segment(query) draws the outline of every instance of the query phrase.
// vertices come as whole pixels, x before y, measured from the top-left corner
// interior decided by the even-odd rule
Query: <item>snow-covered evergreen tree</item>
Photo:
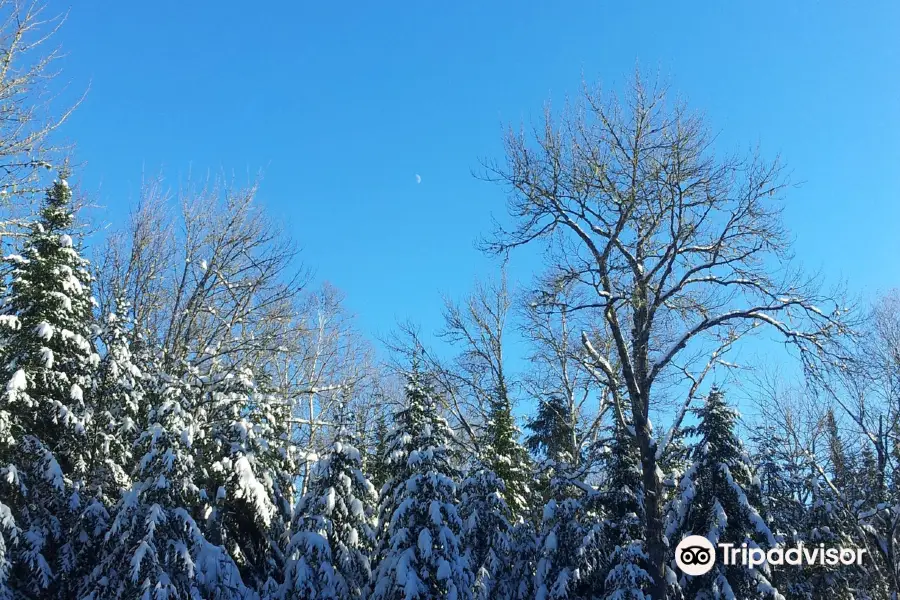
[[[632,437],[626,427],[617,425],[606,463],[606,478],[600,500],[604,510],[605,518],[602,525],[602,541],[608,557],[601,563],[605,572],[604,597],[610,600],[643,600],[650,597],[645,593],[652,580],[644,567],[646,557],[643,541],[643,488],[639,454]]]
[[[6,585],[24,595],[66,593],[78,568],[78,545],[86,540],[81,536],[79,516],[90,502],[84,486],[93,457],[86,442],[91,419],[86,396],[91,393],[98,357],[92,346],[93,328],[91,281],[88,265],[73,240],[75,216],[70,188],[63,172],[50,189],[20,253],[8,256],[3,260],[13,268],[9,292],[0,311],[0,377],[4,390],[0,403],[0,462],[3,466],[0,502],[0,519],[7,536],[2,542],[9,554],[5,557],[8,570],[0,565],[0,582],[8,572]]]
[[[202,489],[205,516],[202,527],[210,543],[224,546],[240,568],[245,584],[262,591],[276,588],[282,580],[284,562],[279,550],[287,531],[283,504],[292,500],[293,488],[291,482],[296,471],[287,442],[287,417],[285,404],[266,391],[265,381],[257,382],[252,372],[245,368],[233,372],[211,359],[204,374],[199,377],[202,401],[195,412],[197,426],[204,434],[198,445],[204,462],[199,467],[198,484]]]
[[[477,598],[514,598],[520,591],[522,581],[527,580],[531,571],[520,559],[527,558],[519,553],[526,552],[534,545],[523,543],[523,533],[533,537],[533,531],[524,521],[532,515],[532,504],[537,500],[532,489],[531,461],[527,451],[518,441],[519,431],[516,426],[507,392],[502,386],[491,401],[490,408],[481,441],[480,455],[462,484],[460,512],[464,524],[462,541],[471,570],[475,578],[475,594]]]
[[[487,422],[482,440],[482,464],[497,476],[503,485],[501,494],[509,511],[509,518],[512,523],[528,516],[530,506],[533,502],[532,475],[531,461],[528,452],[518,441],[520,432],[516,425],[508,395],[505,390],[501,390],[491,403]]]
[[[290,543],[287,549],[287,565],[282,597],[286,600],[359,600],[363,598],[371,579],[370,557],[375,541],[374,525],[377,496],[375,489],[363,471],[362,456],[346,431],[342,430],[327,453],[316,464],[311,485],[297,506]]]
[[[118,294],[114,312],[107,313],[99,336],[104,349],[98,370],[94,400],[94,429],[93,436],[98,446],[98,457],[91,478],[91,485],[104,500],[112,499],[112,505],[117,501],[120,491],[129,487],[134,464],[133,443],[137,438],[139,414],[147,408],[144,404],[143,375],[132,356],[129,308],[124,296]]]
[[[475,577],[474,596],[480,600],[497,599],[510,600],[518,587],[517,580],[525,574],[511,571],[514,566],[513,525],[509,522],[512,512],[505,500],[506,490],[504,481],[489,469],[482,466],[473,469],[460,486],[460,506],[459,511],[463,524],[461,540],[469,567]]]
[[[552,395],[540,403],[535,416],[526,426],[532,432],[526,439],[526,445],[538,458],[536,478],[543,503],[535,501],[538,524],[534,552],[534,571],[533,594],[538,600],[591,598],[593,592],[602,590],[601,573],[596,567],[603,550],[599,529],[602,517],[598,490],[584,481],[585,474],[581,469],[583,451],[575,445],[575,424],[571,419],[571,412],[560,395]]]
[[[199,434],[193,414],[197,397],[196,390],[188,378],[183,379],[156,372],[146,391],[146,400],[151,405],[147,423],[138,440],[137,449],[138,461],[131,485],[115,508],[114,517],[105,537],[102,557],[94,570],[87,598],[91,600],[146,598],[206,598],[224,600],[253,598],[252,592],[245,587],[236,564],[223,547],[210,543],[196,519],[203,495],[195,481],[198,465],[193,451]]]
[[[463,527],[457,509],[456,471],[450,460],[451,432],[447,423],[440,415],[430,388],[415,366],[407,384],[406,407],[396,414],[388,444],[389,462],[394,476],[383,487],[379,513],[379,561],[373,577],[372,600],[464,600],[471,598],[472,578],[460,545],[459,536]]]
[[[390,478],[390,467],[388,463],[388,456],[387,447],[390,431],[387,412],[382,408],[376,416],[374,436],[374,445],[369,453],[366,457],[366,471],[376,489],[380,491],[382,487]]]
[[[558,493],[545,504],[540,532],[536,542],[537,561],[534,580],[534,599],[539,600],[590,600],[603,589],[602,573],[597,567],[598,560],[602,557],[604,550],[598,527],[602,519],[599,509],[599,495],[594,489],[577,490],[571,486],[560,486],[558,481],[554,481],[553,487]]]
[[[86,478],[84,507],[79,516],[79,536],[81,540],[77,543],[79,570],[69,578],[77,582],[73,588],[81,590],[83,586],[90,585],[90,574],[97,564],[102,546],[103,538],[110,524],[110,512],[130,485],[132,473],[134,469],[133,445],[137,438],[138,413],[145,409],[143,399],[142,374],[132,360],[129,341],[128,306],[122,296],[117,298],[115,312],[108,313],[100,330],[99,339],[104,351],[97,371],[89,409],[92,416],[85,443],[91,458]]]
[[[666,534],[673,549],[679,540],[688,535],[703,535],[715,546],[721,543],[732,543],[739,549],[743,543],[752,548],[768,549],[778,543],[759,512],[760,500],[759,483],[754,474],[750,459],[735,432],[737,412],[726,404],[723,394],[715,387],[709,394],[703,407],[697,409],[698,424],[685,432],[700,437],[691,453],[692,463],[679,484],[678,493],[671,505]],[[768,566],[751,568],[740,565],[725,565],[718,560],[709,573],[694,577],[683,575],[680,584],[685,598],[730,598],[741,599],[782,597],[771,584]]]

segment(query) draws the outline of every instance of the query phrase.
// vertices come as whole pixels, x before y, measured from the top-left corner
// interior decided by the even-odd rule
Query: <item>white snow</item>
[[[22,391],[26,389],[27,385],[27,379],[24,370],[20,369],[14,373],[12,377],[8,382],[6,387],[7,391],[12,392]]]
[[[8,328],[14,331],[20,328],[21,324],[17,316],[13,315],[0,315],[0,325]]]
[[[38,337],[43,340],[48,341],[53,338],[54,330],[53,326],[46,322],[40,322],[35,328],[35,332]]]
[[[433,548],[431,532],[426,528],[422,528],[418,536],[417,545],[420,557],[424,559],[430,558],[432,553]]]
[[[50,369],[53,367],[54,361],[54,354],[52,350],[46,347],[42,347],[39,351],[41,356],[41,359],[45,368]]]

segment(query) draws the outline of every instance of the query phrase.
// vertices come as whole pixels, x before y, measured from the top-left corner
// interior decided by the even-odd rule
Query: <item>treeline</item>
[[[797,267],[780,216],[780,197],[789,184],[779,164],[754,154],[722,154],[700,118],[639,77],[620,97],[586,89],[582,100],[529,133],[510,131],[504,162],[485,161],[484,178],[505,188],[509,213],[483,247],[504,257],[524,245],[543,249],[543,268],[524,289],[510,292],[504,275],[479,285],[461,302],[446,302],[443,328],[431,344],[409,324],[384,344],[391,361],[381,365],[330,287],[312,290],[294,245],[254,202],[255,191],[214,183],[169,195],[160,182],[149,183],[126,225],[99,239],[83,221],[85,200],[73,196],[64,150],[51,144],[61,120],[40,112],[55,55],[32,56],[45,38],[37,6],[1,0],[3,64],[0,75],[0,244],[0,599],[318,599],[323,600],[779,598],[896,598],[900,590],[900,387],[900,299],[892,293],[864,310]],[[862,564],[762,565],[756,568],[718,563],[705,576],[687,576],[675,564],[675,545],[688,534],[747,548],[864,548]],[[761,331],[782,340],[802,372],[796,385],[730,358],[745,339]],[[734,408],[739,398],[753,411],[743,420]]]
[[[631,413],[595,423],[591,432],[563,395],[547,395],[528,424],[522,445],[503,368],[471,338],[464,370],[436,366],[416,344],[393,414],[382,413],[374,432],[348,401],[331,413],[327,446],[313,462],[298,450],[295,409],[280,393],[275,370],[255,352],[245,354],[243,334],[230,326],[223,337],[181,353],[139,325],[123,290],[118,288],[108,312],[100,313],[89,263],[81,256],[68,182],[63,176],[53,183],[17,254],[8,254],[9,284],[2,301],[0,361],[5,389],[0,416],[2,447],[0,590],[6,598],[209,598],[380,599],[421,598],[550,599],[647,598],[653,585],[646,541],[646,492]],[[787,428],[753,427],[749,449],[737,435],[737,415],[715,386],[692,411],[694,418],[672,436],[659,460],[666,539],[672,541],[665,560],[667,597],[800,598],[887,598],[892,592],[895,481],[865,447],[859,456],[849,451],[831,410],[821,426],[828,462],[796,448]],[[864,564],[757,567],[718,564],[705,576],[689,577],[677,570],[670,551],[678,539],[698,533],[715,542],[765,549],[802,545],[868,549]],[[487,412],[466,445],[451,429],[442,377],[480,373]],[[472,323],[485,335],[490,321],[450,310],[448,320],[462,330]],[[212,258],[196,266],[196,277],[225,276]],[[468,304],[476,316],[490,295]],[[212,315],[225,305],[206,305]]]

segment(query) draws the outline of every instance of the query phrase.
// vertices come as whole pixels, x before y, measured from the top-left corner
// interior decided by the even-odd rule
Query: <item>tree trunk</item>
[[[648,570],[653,580],[653,584],[650,590],[651,597],[655,600],[665,600],[667,596],[667,587],[665,577],[665,563],[667,555],[667,546],[664,534],[663,509],[661,489],[661,484],[657,475],[656,445],[648,429],[646,420],[642,419],[643,423],[635,425],[641,454],[642,476],[644,489],[645,527],[645,535],[649,560]]]

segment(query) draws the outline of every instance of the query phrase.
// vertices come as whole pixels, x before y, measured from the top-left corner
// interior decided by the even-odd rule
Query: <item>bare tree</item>
[[[36,1],[0,0],[0,244],[7,244],[9,239],[20,235],[21,218],[27,217],[35,199],[41,197],[45,184],[41,174],[56,166],[68,149],[51,135],[66,121],[81,99],[64,106],[58,106],[59,93],[51,84],[58,73],[54,67],[60,56],[59,50],[50,46],[54,35],[65,20],[60,16],[52,17],[46,15],[43,3]]]
[[[875,452],[877,464],[878,481],[874,482],[876,491],[884,491],[887,479],[897,467],[895,450],[900,447],[900,292],[894,290],[875,301],[860,330],[859,343],[855,345],[852,359],[833,363],[825,375],[814,380],[817,391],[840,408]]]
[[[372,412],[377,396],[367,393],[372,375],[371,349],[354,328],[352,318],[343,307],[343,296],[332,286],[325,284],[321,289],[310,295],[298,317],[294,335],[282,338],[284,351],[276,369],[279,394],[291,406],[294,444],[304,453],[304,464],[302,489],[305,493],[310,468],[320,451],[330,443],[331,437],[341,427],[353,428],[353,419],[364,418]]]
[[[523,337],[529,342],[528,362],[531,367],[523,379],[527,397],[538,403],[546,403],[552,398],[562,399],[561,405],[566,407],[566,414],[560,416],[567,422],[571,437],[565,444],[574,462],[572,466],[581,470],[584,477],[590,473],[592,457],[590,451],[598,441],[603,430],[604,420],[611,405],[605,377],[598,377],[596,371],[592,370],[592,361],[585,360],[580,338],[581,331],[591,328],[585,312],[569,311],[569,305],[574,299],[573,294],[577,292],[571,285],[550,292],[544,291],[536,297],[523,302],[521,328]]]
[[[48,168],[63,148],[50,141],[50,136],[69,116],[78,102],[58,112],[52,102],[58,97],[50,90],[50,83],[58,73],[51,68],[60,56],[59,50],[46,48],[65,19],[59,16],[49,17],[44,14],[45,6],[39,1],[0,0],[0,96],[0,186],[4,200],[8,201],[11,197],[40,190],[40,186],[35,187],[41,169]]]
[[[513,398],[518,383],[508,371],[504,352],[507,342],[507,326],[511,303],[504,271],[496,280],[475,283],[473,292],[460,303],[445,299],[444,328],[437,336],[459,352],[450,363],[434,370],[449,400],[452,413],[468,435],[473,446],[477,448],[479,434],[488,420],[492,405],[499,399],[511,406],[515,403]]]
[[[294,446],[303,454],[306,471],[341,419],[352,413],[359,418],[368,410],[363,390],[370,373],[370,348],[354,329],[352,316],[344,310],[342,294],[327,283],[315,291],[307,291],[308,275],[300,263],[294,243],[255,201],[257,186],[234,189],[214,180],[199,188],[189,185],[174,194],[158,179],[147,182],[125,228],[114,233],[98,267],[98,296],[102,311],[110,310],[119,296],[127,300],[139,334],[149,336],[162,350],[168,366],[176,368],[186,360],[201,368],[212,359],[226,365],[250,366],[270,378],[275,392],[290,410]]]
[[[157,341],[170,365],[187,359],[195,362],[240,357],[242,365],[262,365],[283,350],[283,339],[301,325],[297,320],[307,278],[293,243],[255,201],[256,187],[234,189],[212,180],[199,189],[189,185],[173,198],[158,181],[145,186],[142,198],[124,231],[115,233],[100,267],[99,292],[102,306],[110,306],[113,295],[122,294],[130,304],[138,329]]]
[[[566,112],[558,125],[548,109],[544,126],[534,132],[534,144],[523,134],[509,133],[505,163],[487,163],[486,179],[503,184],[510,192],[508,207],[513,227],[500,227],[487,248],[500,253],[541,240],[550,241],[550,275],[559,285],[572,284],[587,290],[585,302],[567,307],[568,312],[590,311],[602,318],[613,342],[616,364],[586,345],[616,404],[627,404],[641,458],[645,498],[647,547],[654,599],[665,599],[668,544],[664,534],[662,489],[657,465],[664,448],[650,420],[651,407],[659,406],[654,384],[674,368],[701,376],[713,353],[764,325],[781,334],[807,364],[836,353],[832,340],[845,331],[843,307],[817,292],[815,283],[791,267],[788,236],[781,225],[777,197],[786,185],[780,166],[755,154],[746,158],[716,155],[703,121],[679,104],[667,104],[665,89],[646,87],[638,76],[624,100],[602,98],[599,92],[585,90],[583,102]],[[689,357],[706,357],[695,365],[685,364]]]

